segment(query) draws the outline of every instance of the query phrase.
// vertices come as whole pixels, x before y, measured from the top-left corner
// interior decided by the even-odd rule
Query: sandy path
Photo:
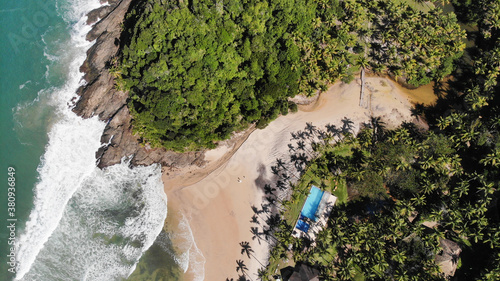
[[[368,121],[371,114],[381,117],[388,126],[412,119],[410,111],[411,103],[410,98],[414,98],[419,90],[410,91],[402,89],[393,82],[385,78],[367,77],[365,99],[368,103],[366,109],[358,106],[360,90],[359,81],[355,81],[348,85],[339,82],[322,94],[314,106],[308,106],[296,113],[280,117],[264,129],[253,131],[237,151],[224,163],[228,156],[223,153],[223,149],[209,153],[207,159],[221,165],[209,175],[206,169],[202,177],[197,177],[198,182],[189,185],[183,180],[174,179],[164,174],[165,189],[169,202],[169,206],[181,210],[188,219],[197,245],[206,260],[205,269],[205,280],[212,281],[236,278],[236,260],[242,259],[248,268],[248,275],[255,280],[259,263],[240,254],[239,241],[249,241],[257,259],[264,261],[267,254],[267,246],[264,242],[260,245],[252,239],[250,218],[253,214],[251,205],[260,206],[263,194],[261,189],[265,183],[270,182],[271,175],[270,168],[278,158],[286,158],[291,132],[303,130],[307,122],[312,122],[316,127],[320,128],[329,123],[339,126],[342,118],[346,117],[352,120],[356,129],[359,128],[360,123]]]

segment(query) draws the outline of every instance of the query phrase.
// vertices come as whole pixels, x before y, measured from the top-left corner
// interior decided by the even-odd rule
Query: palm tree
[[[314,135],[315,135],[315,134],[317,130],[316,126],[312,125],[312,123],[308,122],[306,122],[306,126],[305,130],[309,132],[309,134]]]
[[[269,243],[267,244],[271,244],[270,239],[271,238],[272,238],[274,242],[279,242],[279,239],[273,235],[273,232],[271,228],[269,227],[267,228],[263,228],[263,232],[261,234],[265,235],[264,236],[265,241]]]
[[[402,264],[406,261],[407,257],[406,255],[406,251],[404,250],[395,249],[392,254],[391,259],[392,260],[400,264]]]
[[[280,158],[277,158],[276,161],[276,170],[283,169],[288,173],[295,177],[298,181],[299,180],[299,176],[298,178],[296,174],[291,171],[285,166],[285,162]],[[273,172],[274,174],[274,169]]]
[[[357,65],[360,67],[361,71],[360,76],[361,84],[360,97],[359,106],[362,106],[363,102],[365,85],[364,77],[365,75],[365,70],[369,65],[368,59],[364,56],[360,56],[357,61]]]
[[[284,163],[285,164],[282,159],[278,158],[276,159],[276,163],[278,167],[278,168],[282,168],[285,169]]]
[[[261,242],[259,241],[263,240],[270,244],[270,242],[265,239],[264,239],[260,236],[265,233],[261,232],[260,233],[258,227],[251,227],[250,232],[251,232],[253,236],[252,235],[252,240],[258,239],[257,240],[260,246]]]
[[[282,220],[280,216],[280,214],[275,214],[270,216],[269,216],[266,222],[270,228],[271,229],[273,229],[280,225],[280,224]]]
[[[271,166],[271,170],[274,175],[279,175],[279,170],[277,166]]]
[[[265,213],[269,213],[270,211],[269,206],[271,205],[267,204],[261,204],[262,212]]]
[[[301,140],[302,141],[298,141],[297,143],[297,147],[299,150],[303,150],[304,151],[306,147],[305,144],[305,142]]]
[[[254,215],[256,215],[263,221],[267,220],[264,218],[266,217],[261,217],[263,216],[259,215],[266,212],[263,210],[259,210],[256,206],[252,205],[251,208],[254,213]],[[267,206],[265,205],[260,205],[263,206]]]
[[[250,245],[250,242],[246,241],[242,241],[241,243],[240,241],[241,251],[241,255],[246,254],[248,258],[250,258],[250,254],[253,253],[254,253],[254,251]]]
[[[277,201],[276,198],[270,196],[266,196],[268,197],[265,197],[265,199],[268,203],[269,202],[270,205],[275,205]]]
[[[373,117],[373,115],[370,119],[370,123],[373,130],[373,138],[374,142],[380,141],[383,136],[385,129],[385,124],[382,120],[381,122],[381,117]]]
[[[341,131],[335,125],[327,124],[326,126],[327,132],[331,133],[334,138],[340,139],[341,135],[340,136]]]
[[[258,215],[258,214],[262,213],[262,211],[258,209],[255,205],[252,205],[251,208],[252,209],[254,213]]]
[[[247,275],[246,271],[248,270],[247,266],[244,264],[243,260],[238,260],[236,261],[237,265],[236,270],[237,272],[241,271],[243,275],[246,275],[251,281],[251,278]],[[241,280],[241,275],[240,278]]]
[[[259,224],[260,224],[259,219],[258,221],[258,217],[255,213],[252,217],[250,222],[252,223]]]
[[[342,122],[342,126],[341,130],[342,134],[347,135],[345,134],[351,133],[353,132],[354,126],[354,122],[348,118],[346,117],[345,117],[340,121]]]
[[[279,180],[276,182],[276,186],[277,186],[279,190],[284,191],[282,190],[286,189],[286,185],[283,181]]]
[[[415,203],[416,206],[422,206],[426,204],[426,198],[425,194],[421,193],[423,194],[418,194],[413,198],[411,198],[411,201]]]
[[[269,184],[265,184],[264,187],[264,191],[266,195],[268,194],[272,196],[273,196],[275,191],[276,191],[276,189],[270,186],[272,185]]]
[[[484,164],[482,165],[487,166],[489,165],[496,168],[500,167],[500,149],[496,149],[491,153],[487,154],[484,158],[479,161],[479,163]]]
[[[253,255],[254,251],[249,244],[249,242],[245,241],[243,241],[239,243],[242,248],[241,251],[241,255],[246,254],[248,258],[253,257],[260,265],[264,267],[264,265]]]
[[[337,278],[340,280],[352,280],[355,274],[355,268],[349,263],[344,261],[339,264],[339,267],[337,271],[336,270]]]

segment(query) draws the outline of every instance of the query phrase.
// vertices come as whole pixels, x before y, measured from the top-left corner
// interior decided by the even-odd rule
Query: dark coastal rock
[[[128,94],[115,88],[114,78],[108,71],[111,60],[119,53],[121,30],[121,25],[132,1],[128,0],[109,0],[108,5],[97,9],[88,14],[88,22],[92,23],[100,19],[93,27],[86,37],[89,41],[95,41],[94,45],[87,51],[87,57],[80,69],[84,73],[84,78],[87,83],[78,90],[79,99],[72,110],[82,118],[90,118],[97,115],[101,121],[108,122],[101,138],[103,146],[95,153],[99,168],[107,167],[121,162],[123,157],[132,157],[131,165],[150,165],[154,163],[159,163],[166,167],[179,168],[195,165],[201,167],[204,163],[204,152],[178,153],[159,148],[153,149],[140,144],[139,138],[132,133],[132,118],[127,107]]]
[[[124,105],[125,107],[128,94],[121,91],[117,91],[114,87],[114,81],[112,76],[106,71],[99,75],[99,78],[94,80],[79,90],[81,97],[73,109],[75,113],[85,118],[89,118],[96,115],[102,120],[106,121],[113,117]]]
[[[119,46],[114,42],[121,36],[121,29],[120,25],[130,4],[131,0],[124,0],[108,6],[111,11],[95,24],[87,36],[88,41],[96,40],[95,44],[87,51],[87,57],[80,69],[84,73],[84,78],[88,83],[79,89],[78,93],[81,97],[74,108],[74,112],[83,117],[87,118],[98,115],[101,120],[107,120],[113,116],[126,102],[127,94],[115,90],[113,78],[108,70],[109,63],[113,57],[115,57],[119,50]]]
[[[112,11],[114,7],[110,5],[106,5],[108,6],[103,6],[99,8],[94,10],[87,14],[87,24],[90,25],[95,23],[100,19],[101,19],[107,15]]]
[[[198,152],[178,153],[161,149],[152,149],[139,143],[138,139],[132,132],[132,128],[131,123],[132,119],[127,107],[123,105],[109,122],[106,127],[100,141],[104,144],[96,153],[96,158],[99,159],[98,167],[103,168],[120,162],[123,157],[134,156],[131,160],[131,165],[149,165],[154,163],[158,163],[166,167],[183,167],[193,165],[200,166],[204,164],[203,160],[204,156],[204,152]]]

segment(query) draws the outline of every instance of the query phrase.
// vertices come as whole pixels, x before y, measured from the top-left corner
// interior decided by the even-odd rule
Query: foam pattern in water
[[[76,90],[82,83],[81,79],[82,75],[79,71],[79,67],[85,59],[85,50],[91,46],[92,42],[86,42],[84,36],[91,28],[85,24],[85,17],[80,15],[81,19],[72,25],[70,40],[64,44],[68,47],[66,57],[71,58],[67,65],[67,82],[59,88],[52,88],[42,91],[46,93],[50,91],[49,103],[55,110],[55,121],[48,135],[49,141],[38,169],[39,177],[35,190],[34,208],[31,212],[23,232],[18,240],[17,259],[19,263],[16,278],[22,278],[30,268],[45,243],[56,228],[61,218],[65,207],[68,201],[84,180],[95,169],[95,152],[100,146],[100,137],[105,125],[96,118],[84,120],[75,115],[67,105],[71,98],[76,96]],[[98,7],[98,1],[88,1],[87,10]]]
[[[58,12],[68,24],[69,37],[63,35],[60,43],[53,47],[58,54],[57,61],[60,74],[65,80],[62,86],[45,89],[41,93],[48,99],[47,106],[53,108],[52,123],[49,129],[47,146],[38,169],[39,179],[34,189],[35,197],[29,219],[18,239],[17,259],[19,264],[16,279],[31,280],[112,280],[125,277],[132,271],[142,252],[150,246],[161,229],[166,215],[166,199],[160,178],[161,174],[160,168],[156,166],[132,169],[125,163],[112,167],[103,172],[96,168],[95,152],[101,145],[100,140],[105,124],[96,118],[84,120],[74,114],[68,104],[76,95],[76,90],[84,83],[79,68],[86,56],[86,50],[93,44],[84,39],[91,27],[86,25],[86,13],[102,5],[96,0],[71,0],[58,2]],[[55,71],[48,67],[48,72]]]
[[[161,169],[157,165],[146,167],[129,168],[125,161],[124,163],[110,167],[104,171],[97,169],[83,181],[81,186],[69,201],[59,225],[38,255],[29,272],[24,276],[23,280],[120,280],[127,277],[133,270],[142,253],[150,247],[162,229],[167,211],[166,198],[161,180]]]
[[[175,253],[173,253],[174,258],[179,267],[194,281],[203,281],[205,272],[204,268],[206,260],[201,251],[197,246],[188,220],[184,214],[179,213],[180,219],[176,226],[171,227],[176,230],[168,234],[168,238],[174,243],[175,249]]]

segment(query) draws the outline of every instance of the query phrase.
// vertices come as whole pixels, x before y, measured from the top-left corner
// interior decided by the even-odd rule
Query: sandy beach
[[[170,209],[180,210],[189,222],[195,242],[205,259],[205,280],[214,281],[229,278],[237,279],[236,260],[243,260],[248,268],[247,275],[255,281],[257,269],[261,266],[257,260],[265,264],[268,251],[266,243],[252,240],[250,220],[253,214],[251,206],[260,206],[263,196],[262,187],[267,183],[272,181],[271,166],[275,164],[277,158],[287,158],[287,145],[290,141],[292,132],[303,130],[307,121],[321,129],[327,124],[340,125],[343,117],[353,120],[356,131],[362,122],[368,121],[371,116],[380,116],[388,128],[395,127],[403,121],[413,121],[410,110],[414,102],[425,103],[433,102],[432,86],[414,90],[404,89],[389,79],[374,77],[366,77],[364,106],[359,107],[360,83],[358,79],[349,84],[337,83],[326,92],[322,93],[314,104],[299,107],[299,112],[279,117],[263,130],[249,130],[241,134],[248,134],[238,143],[229,143],[207,153],[204,159],[208,162],[202,170],[168,171],[164,169],[163,178]],[[254,252],[255,258],[241,255],[239,242],[248,241]],[[187,280],[194,278],[188,274]]]

